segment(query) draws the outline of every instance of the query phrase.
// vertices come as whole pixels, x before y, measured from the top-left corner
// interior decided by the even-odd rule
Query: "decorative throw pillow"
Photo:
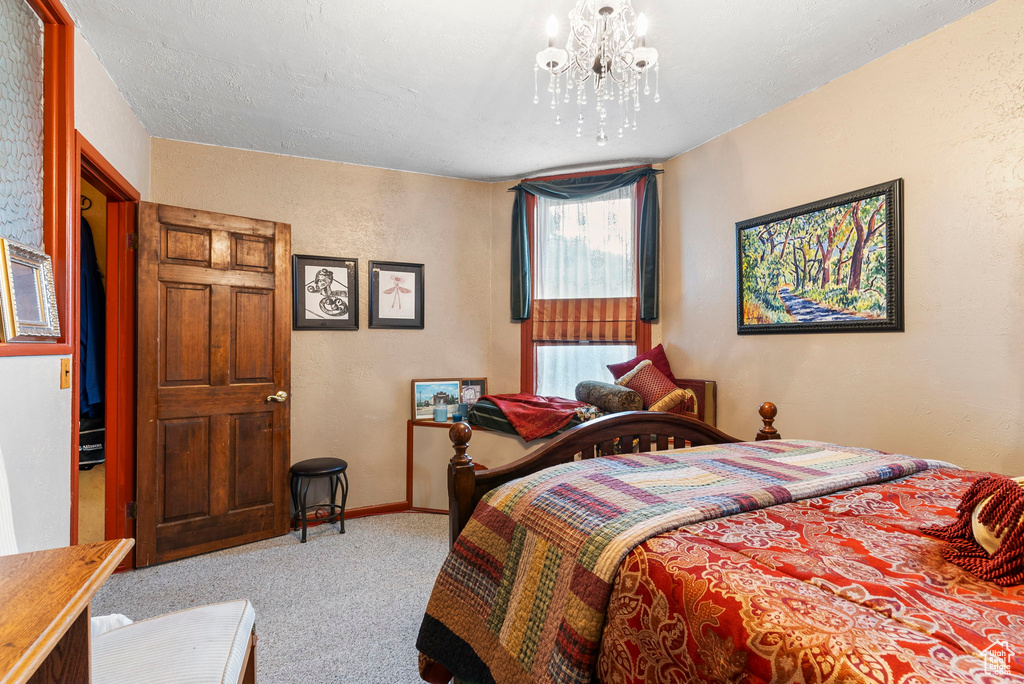
[[[638,411],[643,409],[643,401],[639,394],[633,390],[619,385],[596,381],[582,381],[576,386],[575,395],[577,400],[593,405],[606,412],[613,413],[632,411]]]
[[[1004,586],[1024,585],[1024,478],[1012,479],[999,475],[980,478],[973,483],[959,503],[957,519],[949,525],[925,527],[920,531],[947,542],[941,552],[945,559],[982,579]]]
[[[660,371],[670,382],[675,383],[676,379],[672,372],[670,365],[662,345],[659,344],[649,351],[639,355],[632,359],[621,363],[608,365],[607,367],[617,381],[618,380],[645,360],[650,360],[656,369]]]
[[[640,396],[646,409],[653,411],[669,411],[687,398],[684,390],[680,388],[653,365],[652,361],[648,359],[642,361],[635,367],[617,380],[616,384],[636,391]]]

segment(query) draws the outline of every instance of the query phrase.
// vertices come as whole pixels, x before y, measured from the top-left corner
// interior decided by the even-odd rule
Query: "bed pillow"
[[[607,367],[617,381],[618,380],[645,360],[650,360],[656,369],[658,370],[674,384],[676,379],[672,372],[669,362],[663,348],[662,344],[659,344],[649,351],[639,355],[630,360],[616,364],[610,364]]]
[[[640,396],[646,409],[653,411],[669,411],[685,400],[686,396],[685,392],[653,365],[652,360],[648,359],[642,361],[634,368],[618,379],[615,384],[635,390]]]
[[[643,401],[640,395],[632,389],[614,384],[596,381],[582,381],[576,386],[575,395],[577,400],[593,405],[609,413],[643,410]]]

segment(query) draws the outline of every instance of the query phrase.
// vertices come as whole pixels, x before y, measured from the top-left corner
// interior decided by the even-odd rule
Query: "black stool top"
[[[324,476],[337,474],[343,472],[347,469],[347,461],[338,458],[322,457],[302,461],[294,464],[290,467],[290,471],[293,475],[302,476]]]

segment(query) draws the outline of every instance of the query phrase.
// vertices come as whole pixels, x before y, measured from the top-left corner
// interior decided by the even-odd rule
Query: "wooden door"
[[[139,567],[279,535],[288,532],[289,403],[270,399],[279,392],[290,393],[290,225],[149,203],[140,204],[138,267],[138,482],[137,563]]]

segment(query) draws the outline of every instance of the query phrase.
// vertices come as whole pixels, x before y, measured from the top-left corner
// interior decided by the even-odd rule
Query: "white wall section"
[[[56,356],[0,357],[0,443],[10,485],[15,532],[19,551],[24,552],[67,545],[70,537],[70,478],[71,452],[70,435],[71,389],[59,390],[61,357]]]
[[[76,32],[75,47],[75,126],[86,138],[140,193],[143,199],[147,199],[150,193],[150,136],[109,76],[90,46],[80,33]]]

